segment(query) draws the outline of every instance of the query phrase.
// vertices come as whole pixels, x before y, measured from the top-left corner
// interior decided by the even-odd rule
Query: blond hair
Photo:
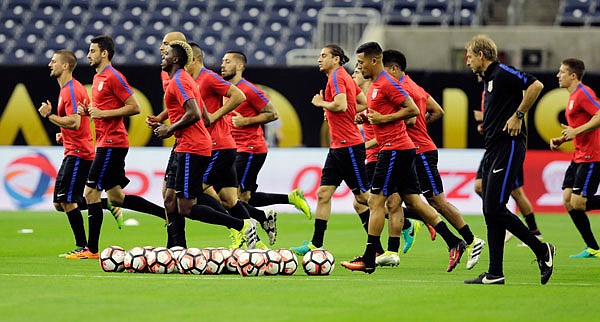
[[[495,43],[489,36],[485,35],[477,35],[472,38],[467,43],[465,48],[468,50],[470,49],[472,52],[477,54],[482,51],[484,58],[490,61],[496,61],[498,56],[497,53],[497,47]]]
[[[194,56],[193,51],[191,47],[187,42],[179,40],[174,40],[169,43],[169,46],[173,47],[177,46],[181,48],[183,52],[185,52],[186,57],[180,57],[180,59],[185,59],[183,68],[187,68],[192,61]]]

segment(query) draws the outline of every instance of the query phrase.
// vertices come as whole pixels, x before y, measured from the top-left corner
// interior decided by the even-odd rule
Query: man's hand
[[[325,101],[324,100],[323,90],[319,90],[321,91],[319,93],[314,95],[311,101],[312,104],[317,107],[322,107],[322,105]]]
[[[55,138],[56,142],[59,144],[63,144],[63,142],[62,133],[58,132],[60,133],[56,133]]]
[[[565,141],[569,141],[574,139],[578,134],[575,129],[567,125],[563,124],[560,125],[564,128],[563,129],[561,133],[562,135],[565,139]]]
[[[165,124],[161,124],[156,127],[155,127],[153,131],[155,136],[156,136],[161,139],[165,139],[173,135],[171,134],[173,133],[169,133],[170,131],[170,126]]]
[[[359,113],[355,115],[355,118],[354,123],[357,124],[361,124],[366,123],[368,122],[368,118],[366,114],[362,113]]]
[[[150,115],[146,117],[145,122],[147,126],[151,129],[153,129],[160,125],[161,123],[161,121],[157,117],[153,115]]]
[[[379,124],[384,123],[385,119],[384,115],[383,115],[376,111],[374,111],[371,109],[367,109],[367,118],[370,124]]]
[[[521,130],[522,122],[523,120],[518,118],[514,113],[508,120],[505,125],[503,129],[503,131],[507,131],[507,133],[511,136],[516,136],[520,134]]]
[[[103,118],[105,117],[105,113],[104,111],[94,107],[90,106],[88,108],[88,112],[91,118],[96,119]]]
[[[38,109],[39,114],[43,117],[45,118],[48,114],[50,114],[52,110],[52,106],[50,101],[48,99],[47,101],[42,103],[40,107]]]
[[[554,151],[555,150],[557,150],[560,145],[567,141],[564,137],[555,137],[557,138],[552,138],[550,141],[550,149]]]
[[[238,127],[243,127],[248,125],[248,118],[247,118],[243,116],[238,112],[234,110],[234,111],[231,112],[235,115],[232,118],[232,122],[233,126]]]
[[[88,111],[91,105],[89,102],[85,101],[83,102],[77,102],[78,107],[77,110],[77,114],[81,116],[87,116],[89,115],[89,111]]]

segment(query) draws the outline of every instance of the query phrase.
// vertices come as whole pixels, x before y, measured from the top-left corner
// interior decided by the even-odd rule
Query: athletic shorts
[[[379,152],[378,158],[371,186],[371,193],[376,194],[382,193],[385,197],[397,192],[401,195],[414,194],[420,194],[421,192],[415,166],[415,153],[416,149],[410,149],[406,150],[383,150]]]
[[[246,152],[237,152],[236,160],[235,161],[236,173],[238,181],[238,185],[243,193],[244,192],[249,191],[253,193],[258,189],[257,181],[258,173],[259,173],[263,165],[266,160],[267,154],[253,154]]]
[[[369,162],[365,165],[366,177],[368,182],[372,182],[372,181],[374,174],[377,161],[371,161],[373,162]]]
[[[366,176],[365,165],[365,147],[363,143],[343,148],[329,149],[322,173],[320,186],[339,186],[343,180],[354,194],[358,195],[369,190],[369,183]]]
[[[233,187],[237,187],[238,185],[235,166],[236,156],[236,149],[224,149],[220,150],[213,150],[210,162],[203,177],[203,181],[205,184],[212,185],[218,193],[222,188]]]
[[[486,150],[482,164],[482,182],[484,209],[486,209],[486,203],[489,203],[490,209],[499,204],[504,205],[508,202],[511,192],[514,188],[514,183],[516,182],[518,174],[522,169],[526,151],[524,142],[517,139],[512,139],[497,142],[493,148]]]
[[[422,194],[428,198],[439,195],[444,192],[441,177],[439,173],[437,165],[438,163],[438,150],[433,150],[417,154],[415,160],[415,166]]]
[[[93,160],[84,160],[76,156],[66,156],[63,160],[56,179],[55,183],[53,201],[55,203],[76,203],[81,200],[88,175]]]
[[[165,182],[165,187],[168,189],[175,189],[175,184],[177,165],[177,154],[175,151],[176,143],[171,150],[167,166],[165,172],[164,180]]]
[[[600,181],[600,162],[592,162],[576,163],[572,161],[566,171],[565,174],[562,186],[563,190],[567,188],[572,188],[572,193],[587,198],[596,194]]]
[[[203,192],[203,176],[207,168],[210,161],[210,157],[193,154],[190,153],[176,152],[177,156],[177,164],[175,184],[175,190],[178,198],[193,199]]]
[[[92,163],[89,173],[86,185],[91,188],[102,191],[103,190],[108,191],[117,185],[124,189],[130,181],[125,175],[125,158],[128,152],[128,148],[97,147],[96,151],[96,155]]]
[[[518,171],[514,186],[513,185],[513,190],[522,187],[524,184],[524,178],[523,167],[522,165]],[[483,158],[479,165],[476,176],[476,179],[482,179],[482,166],[484,162]]]

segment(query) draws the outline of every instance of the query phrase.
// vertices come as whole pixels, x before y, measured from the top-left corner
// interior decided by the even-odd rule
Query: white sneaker
[[[479,238],[475,237],[472,244],[468,246],[468,262],[467,260],[466,268],[470,270],[471,269],[479,262],[485,243],[485,241]]]
[[[244,221],[245,223],[242,232],[244,235],[247,246],[247,249],[254,249],[256,244],[258,240],[257,229],[256,231],[257,221],[254,219],[245,219]]]
[[[504,242],[506,243],[511,240],[514,236],[514,235],[507,230],[506,230]]]
[[[263,222],[261,225],[263,229],[268,235],[269,239],[269,243],[270,245],[274,245],[276,240],[277,232],[277,228],[276,224],[277,214],[274,210],[270,209],[265,212],[267,220],[267,221]]]
[[[387,251],[381,255],[377,256],[375,260],[377,266],[390,266],[394,267],[399,265],[399,256],[397,252]]]

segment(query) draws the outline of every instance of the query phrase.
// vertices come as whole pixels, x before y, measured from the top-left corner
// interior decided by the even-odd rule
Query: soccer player
[[[365,96],[343,66],[349,59],[339,45],[330,44],[322,48],[318,60],[319,70],[328,77],[325,91],[321,91],[313,97],[311,103],[315,106],[324,110],[331,140],[329,149],[325,163],[323,167],[320,185],[317,191],[317,204],[313,235],[311,241],[290,249],[299,255],[303,255],[310,250],[322,247],[328,220],[331,214],[331,199],[338,186],[344,181],[352,191],[354,195],[354,207],[361,220],[363,227],[367,227],[369,220],[369,209],[367,205],[369,187],[365,171],[365,147],[364,140],[354,121],[357,103],[362,105],[366,104]]]
[[[246,100],[233,111],[230,120],[232,125],[232,134],[237,146],[236,169],[239,185],[240,199],[255,207],[266,206],[276,204],[292,204],[310,220],[312,216],[309,206],[300,189],[295,189],[287,195],[283,194],[257,192],[257,180],[258,174],[266,159],[268,150],[263,131],[261,125],[276,120],[278,116],[275,108],[263,91],[250,82],[243,78],[243,73],[247,65],[247,59],[244,53],[237,51],[229,51],[223,56],[221,66],[221,74],[224,79],[236,85],[246,95]],[[249,209],[251,217],[263,223],[267,220]]]
[[[483,212],[486,221],[490,263],[488,272],[482,273],[478,277],[465,281],[466,284],[504,284],[503,259],[505,230],[507,230],[529,246],[536,255],[541,277],[541,284],[546,284],[552,275],[555,251],[555,247],[549,243],[542,243],[523,223],[518,217],[507,209],[506,205],[518,172],[524,161],[526,150],[526,128],[523,122],[524,115],[532,106],[543,88],[543,84],[532,75],[497,62],[497,47],[492,39],[484,35],[476,35],[466,45],[467,65],[472,71],[483,78],[484,86],[484,115],[483,124],[485,151],[482,169],[482,186]]]
[[[86,105],[81,101],[78,108],[79,115],[89,115],[94,121],[96,137],[96,153],[89,172],[84,193],[88,208],[89,229],[87,245],[82,251],[66,256],[71,259],[99,259],[98,246],[102,222],[102,207],[100,198],[102,191],[106,191],[110,204],[150,214],[165,219],[165,212],[163,208],[139,196],[125,195],[122,190],[130,181],[125,175],[124,165],[129,145],[128,135],[123,121],[124,117],[137,114],[140,110],[138,100],[123,75],[110,64],[114,53],[114,43],[111,37],[104,35],[100,35],[91,39],[87,57],[91,65],[96,71],[93,81],[92,92],[92,104]]]
[[[585,249],[579,253],[570,256],[570,258],[600,258],[600,248],[593,234],[590,223],[585,211],[589,210],[600,209],[600,196],[596,195],[600,179],[600,103],[594,91],[582,82],[585,71],[585,63],[577,58],[569,58],[562,61],[557,75],[559,87],[567,89],[570,94],[565,114],[568,125],[562,124],[563,129],[560,136],[550,140],[550,148],[555,151],[562,143],[573,140],[575,147],[572,160],[566,171],[562,185],[563,193],[563,203],[577,229],[581,235],[586,245]]]
[[[368,225],[368,236],[365,250],[362,256],[357,257],[351,261],[344,261],[340,264],[350,270],[357,270],[372,274],[375,270],[377,248],[381,248],[380,236],[384,226],[386,201],[390,215],[402,216],[401,203],[404,202],[408,208],[415,211],[435,228],[438,233],[443,237],[449,247],[450,259],[447,271],[452,271],[458,263],[466,247],[466,243],[452,234],[433,208],[422,201],[419,195],[420,191],[418,179],[414,165],[415,153],[415,146],[406,132],[405,120],[419,115],[419,109],[402,86],[390,75],[384,69],[382,58],[382,50],[379,44],[375,42],[368,42],[359,46],[356,52],[358,56],[357,61],[363,76],[373,80],[367,95],[367,119],[373,125],[376,141],[381,146],[371,186],[370,196],[368,202],[371,214]]]
[[[438,169],[438,152],[435,144],[428,134],[427,125],[441,118],[444,112],[440,105],[421,87],[414,82],[406,73],[406,58],[401,52],[394,50],[387,50],[383,52],[383,68],[401,84],[405,84],[408,93],[420,110],[419,115],[406,121],[406,131],[416,147],[416,155],[415,164],[422,193],[426,198],[428,203],[439,213],[446,218],[465,240],[468,246],[468,259],[466,268],[471,269],[478,263],[485,243],[482,239],[475,237],[470,228],[465,222],[458,209],[445,198],[442,181]]]
[[[231,230],[234,241],[234,247],[240,247],[244,244],[253,249],[256,242],[256,232],[255,221],[251,219],[243,220],[233,217],[226,213],[218,211],[208,206],[196,204],[196,198],[204,193],[202,179],[211,159],[211,138],[201,119],[200,106],[204,105],[194,80],[184,69],[193,58],[192,48],[185,41],[171,41],[161,62],[162,69],[168,73],[171,78],[165,92],[165,103],[171,125],[161,124],[154,129],[155,135],[162,139],[175,135],[178,143],[175,149],[177,164],[175,182],[175,189],[177,197],[177,213],[168,214],[172,224],[176,226],[176,231],[181,231],[179,225],[184,225],[184,217],[204,222],[225,226]]]
[[[238,184],[235,167],[236,151],[236,144],[231,134],[231,126],[226,115],[240,105],[246,98],[243,92],[236,86],[225,80],[218,74],[204,67],[202,50],[198,44],[190,43],[193,53],[193,59],[186,69],[198,85],[199,92],[205,104],[211,124],[208,130],[212,140],[212,148],[211,159],[203,179],[204,183],[213,187],[222,203],[231,215],[240,219],[250,218],[247,208],[252,207],[252,211],[260,212],[261,219],[266,216],[267,220],[263,222],[263,226],[269,237],[269,242],[272,246],[275,242],[277,233],[276,226],[276,212],[272,210],[265,212],[248,205],[243,205],[238,196]],[[260,241],[258,247],[266,247]],[[224,104],[224,98],[227,98]]]

